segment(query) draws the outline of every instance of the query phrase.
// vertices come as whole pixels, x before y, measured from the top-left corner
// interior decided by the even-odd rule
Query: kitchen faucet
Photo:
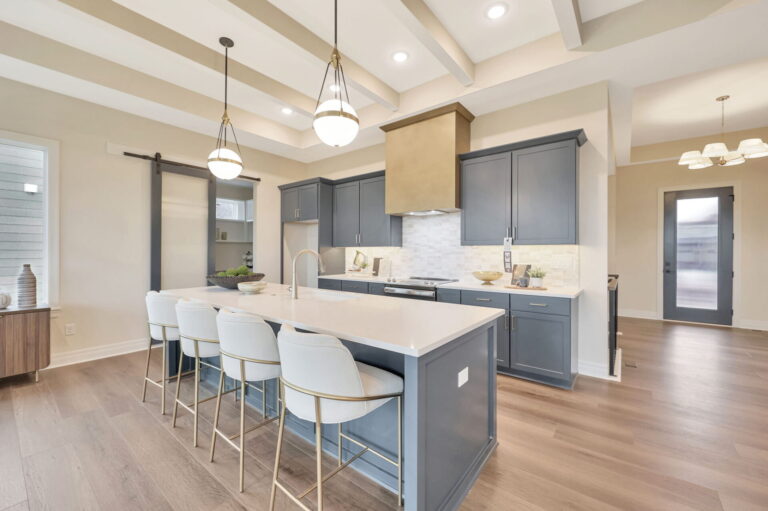
[[[312,254],[317,258],[319,271],[324,273],[325,269],[323,262],[319,253],[313,250],[309,249],[303,249],[296,254],[293,259],[292,264],[292,272],[291,287],[292,299],[298,299],[298,288],[296,276],[297,272],[297,261],[301,255],[306,254]]]

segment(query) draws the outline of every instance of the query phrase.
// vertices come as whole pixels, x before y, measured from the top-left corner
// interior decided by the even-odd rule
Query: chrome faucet
[[[319,253],[313,250],[309,249],[303,249],[296,254],[293,259],[292,264],[292,274],[291,287],[292,299],[298,299],[298,288],[296,276],[297,272],[297,261],[301,255],[306,254],[312,254],[317,258],[318,262],[318,267],[320,272],[324,272],[325,268]]]

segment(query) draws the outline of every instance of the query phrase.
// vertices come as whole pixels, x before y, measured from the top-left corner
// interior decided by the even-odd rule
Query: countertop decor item
[[[483,285],[492,285],[492,282],[499,279],[503,276],[503,273],[499,271],[490,271],[486,270],[484,271],[473,271],[473,276],[479,280],[483,281]]]
[[[542,268],[537,267],[529,270],[528,274],[530,278],[529,287],[534,288],[541,288],[543,284],[543,277],[546,276],[546,272]]]
[[[511,285],[521,287],[528,287],[529,272],[531,265],[527,264],[514,264],[512,274]]]
[[[260,281],[265,275],[262,273],[254,273],[250,271],[248,267],[243,265],[237,268],[231,268],[225,271],[216,272],[216,274],[207,276],[208,282],[214,285],[228,289],[237,289],[239,283],[246,282],[253,282]]]
[[[36,278],[31,269],[31,264],[23,264],[22,270],[17,279],[17,304],[19,308],[29,308],[37,306],[36,297]]]
[[[0,294],[0,309],[4,309],[8,307],[11,303],[12,299],[11,295],[8,293],[3,292],[1,293]]]
[[[236,287],[242,292],[246,294],[255,294],[259,293],[264,290],[268,286],[267,282],[259,281],[250,281],[246,282],[239,282]]]

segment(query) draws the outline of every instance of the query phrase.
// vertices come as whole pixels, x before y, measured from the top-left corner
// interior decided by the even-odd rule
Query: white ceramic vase
[[[539,277],[531,277],[530,279],[529,286],[534,288],[538,288],[543,287],[543,278]]]
[[[36,306],[36,278],[34,274],[31,270],[30,264],[24,264],[22,270],[17,279],[17,305],[21,308],[31,308]]]
[[[12,299],[11,295],[8,293],[3,293],[0,293],[0,309],[4,309],[8,307],[11,303]]]

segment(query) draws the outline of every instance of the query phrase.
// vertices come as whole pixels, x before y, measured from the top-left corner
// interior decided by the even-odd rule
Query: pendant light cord
[[[337,47],[338,17],[337,10],[338,12],[337,5],[338,1],[334,0],[334,49],[338,48]]]
[[[226,115],[228,104],[228,47],[225,46],[225,79],[224,108]]]

